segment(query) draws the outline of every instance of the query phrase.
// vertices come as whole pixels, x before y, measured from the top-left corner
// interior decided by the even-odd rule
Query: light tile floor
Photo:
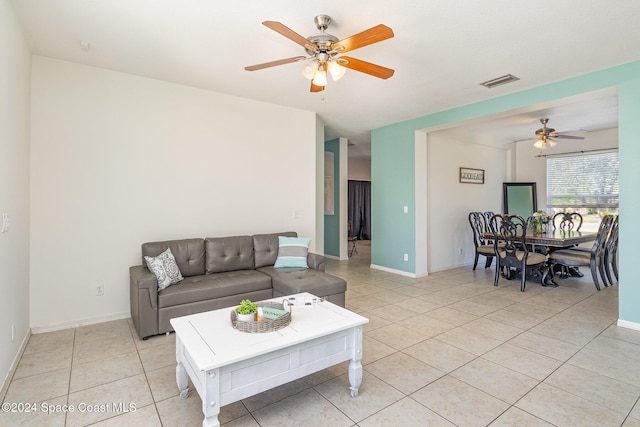
[[[227,426],[293,426],[314,424],[332,426],[599,426],[640,426],[640,332],[616,327],[618,286],[596,292],[587,271],[583,279],[563,279],[559,288],[549,289],[528,281],[526,292],[520,293],[518,282],[501,280],[499,287],[492,287],[493,269],[458,268],[415,279],[370,269],[369,242],[358,242],[358,253],[347,261],[328,261],[327,271],[345,278],[348,282],[347,307],[370,318],[364,337],[364,378],[358,398],[351,398],[348,391],[347,364],[342,364],[242,401],[221,408],[220,422]],[[136,337],[130,319],[31,336],[7,392],[4,403],[32,403],[35,413],[0,413],[0,426],[200,426],[202,422],[201,401],[195,391],[186,399],[180,399],[175,381],[175,336],[158,336],[143,342]],[[65,411],[65,405],[74,405],[75,412]]]

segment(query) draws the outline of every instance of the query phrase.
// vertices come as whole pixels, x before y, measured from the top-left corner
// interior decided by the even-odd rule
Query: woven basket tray
[[[266,319],[263,321],[241,321],[237,319],[235,308],[231,312],[231,320],[232,326],[240,331],[248,333],[260,333],[271,332],[286,327],[291,321],[291,313],[289,312],[286,314],[275,320]],[[269,307],[284,310],[283,304],[272,302],[266,302],[264,303],[256,303],[260,307]]]

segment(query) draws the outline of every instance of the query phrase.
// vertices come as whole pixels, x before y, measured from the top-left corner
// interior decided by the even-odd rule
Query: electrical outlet
[[[463,252],[462,248],[458,248],[458,254],[462,255]]]
[[[408,254],[404,254],[404,261],[408,261],[409,259]]]
[[[104,295],[104,286],[102,284],[98,284],[96,287],[96,296],[100,296]]]

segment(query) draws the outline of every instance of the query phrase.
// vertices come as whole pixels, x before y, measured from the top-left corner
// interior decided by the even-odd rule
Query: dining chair
[[[606,288],[608,284],[605,277],[606,273],[604,269],[604,255],[606,251],[606,244],[615,219],[613,215],[606,215],[601,221],[595,240],[590,251],[567,249],[558,250],[550,253],[549,257],[550,267],[550,271],[554,271],[557,266],[572,267],[589,266],[595,287],[599,292],[600,288],[598,277],[598,272]]]
[[[491,227],[491,218],[496,214],[492,211],[487,211],[483,212],[478,212],[480,213],[484,220],[484,226],[485,244],[492,245],[493,245],[493,239],[489,238],[486,237],[488,233],[493,233],[493,231]],[[504,244],[499,242],[501,246]]]
[[[528,222],[518,215],[494,215],[491,219],[491,225],[494,235],[494,252],[496,256],[496,267],[494,281],[494,286],[498,286],[499,278],[502,273],[506,279],[510,280],[515,272],[519,271],[521,275],[521,284],[520,288],[521,292],[525,292],[526,279],[527,273],[537,272],[541,277],[541,284],[544,284],[546,272],[546,256],[536,252],[531,252],[525,242],[525,238]]]
[[[482,212],[470,212],[468,216],[473,235],[473,240],[475,251],[473,269],[475,271],[480,255],[486,257],[485,268],[487,268],[491,266],[493,259],[495,255],[493,242],[488,242],[482,233],[488,232],[487,223]]]
[[[577,212],[560,212],[553,215],[552,219],[552,223],[554,230],[571,231],[580,231],[581,225],[582,227],[583,218],[581,214]]]
[[[617,262],[618,240],[619,217],[617,215],[611,227],[605,247],[602,268],[610,285],[614,284],[612,277],[612,271],[617,283],[618,279],[618,269]],[[602,275],[602,269],[601,271],[601,277]]]
[[[491,220],[491,219],[495,214],[494,212],[490,211],[486,211],[481,213],[484,221],[485,228],[485,232],[491,232],[490,224]]]
[[[581,214],[577,212],[561,212],[553,215],[551,222],[554,230],[560,230],[566,232],[575,231],[579,231],[583,222],[583,218]],[[567,277],[572,273],[582,278],[582,273],[576,268],[570,269],[568,266],[560,265],[558,267],[561,273],[561,277]],[[557,250],[564,249],[562,248],[550,248],[550,252]]]

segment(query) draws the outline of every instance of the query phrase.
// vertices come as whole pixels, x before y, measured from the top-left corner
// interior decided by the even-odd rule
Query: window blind
[[[561,208],[617,208],[619,197],[618,166],[619,162],[617,150],[609,152],[566,156],[547,158],[547,206]]]

